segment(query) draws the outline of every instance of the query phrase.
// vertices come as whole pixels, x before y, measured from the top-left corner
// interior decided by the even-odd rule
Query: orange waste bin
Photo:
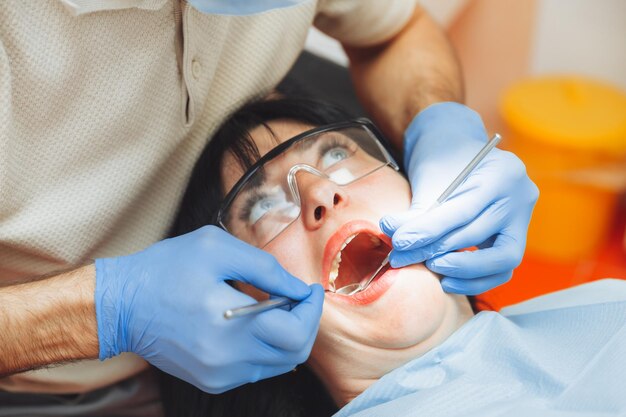
[[[570,262],[593,255],[608,234],[614,217],[618,196],[624,189],[626,174],[626,94],[613,86],[587,78],[572,76],[552,76],[524,80],[510,87],[505,93],[501,102],[501,113],[507,126],[504,147],[513,151],[525,162],[529,176],[539,186],[540,194],[529,229],[527,245],[527,252],[554,260]]]

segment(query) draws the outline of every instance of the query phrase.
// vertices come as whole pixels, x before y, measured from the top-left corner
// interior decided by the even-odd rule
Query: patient
[[[466,297],[442,292],[438,277],[420,264],[399,269],[386,267],[367,290],[351,296],[327,292],[319,332],[309,360],[293,372],[217,395],[209,395],[164,373],[162,380],[162,396],[168,416],[326,416],[339,411],[339,415],[446,415],[484,413],[494,404],[514,398],[527,406],[527,414],[560,395],[567,401],[567,389],[582,389],[573,382],[572,372],[587,372],[585,361],[598,360],[597,351],[616,333],[623,344],[626,303],[616,303],[612,311],[618,320],[604,326],[590,326],[584,339],[577,341],[580,331],[564,332],[574,321],[551,312],[551,319],[534,322],[524,315],[508,319],[492,311],[475,315]],[[377,221],[385,214],[405,210],[410,203],[410,189],[374,126],[363,120],[348,122],[350,116],[334,106],[312,100],[279,97],[245,106],[223,125],[196,164],[171,234],[176,236],[214,222],[239,238],[271,253],[289,272],[309,283],[321,283],[328,291],[362,280],[373,272],[390,249],[390,239],[380,232]],[[578,325],[586,327],[586,317],[606,313],[605,304],[593,304],[585,314],[576,313]],[[251,287],[240,286],[241,290],[258,299],[268,297]],[[594,407],[593,412],[612,406],[611,399]],[[594,368],[583,386],[596,382]],[[584,354],[579,353],[578,342],[588,343]],[[616,404],[624,405],[623,400],[615,398]]]

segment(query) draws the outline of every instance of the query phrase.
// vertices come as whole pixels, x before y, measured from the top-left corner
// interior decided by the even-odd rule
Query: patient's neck
[[[474,314],[465,296],[450,295],[450,309],[442,321],[440,326],[417,344],[401,349],[383,349],[372,346],[367,346],[337,335],[319,334],[310,359],[309,364],[328,389],[336,404],[341,408],[364,391],[384,375],[414,359],[418,358],[444,341],[471,318]]]

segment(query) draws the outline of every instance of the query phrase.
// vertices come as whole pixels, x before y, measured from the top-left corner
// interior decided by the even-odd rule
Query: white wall
[[[531,73],[536,74],[565,72],[583,74],[605,80],[617,85],[626,91],[626,0],[540,0],[538,4],[531,59]]]
[[[536,5],[535,27],[531,32],[534,36],[529,41],[532,45],[530,60],[530,74],[561,73],[575,73],[587,75],[608,81],[626,90],[626,0],[537,0]],[[315,29],[311,29],[305,48],[310,51],[345,66],[348,61],[339,43]],[[446,28],[460,16],[468,0],[421,0],[421,4]]]

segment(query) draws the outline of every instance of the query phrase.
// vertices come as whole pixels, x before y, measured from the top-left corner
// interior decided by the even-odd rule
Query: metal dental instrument
[[[380,266],[376,270],[367,280],[364,284],[360,283],[355,283],[344,286],[336,290],[334,293],[338,294],[347,295],[353,295],[357,293],[366,289],[373,280],[380,272],[389,262],[389,256],[391,252],[389,252],[382,262]]]
[[[429,209],[429,211],[445,201],[452,193],[465,179],[482,160],[502,139],[500,135],[496,133],[452,182]],[[243,307],[226,310],[223,315],[225,319],[231,319],[248,315],[263,312],[278,307],[296,303],[297,301],[284,297],[277,297],[272,299],[267,300]],[[352,295],[367,288],[372,281],[389,262],[389,256],[390,252],[385,258],[377,269],[367,280],[364,284],[358,283],[350,284],[338,289],[334,293],[346,295]]]
[[[288,305],[293,303],[297,303],[297,301],[290,299],[286,297],[277,297],[275,298],[266,300],[250,305],[238,308],[230,309],[226,310],[223,315],[225,319],[231,319],[243,316],[250,314],[254,314],[266,311],[274,308],[283,306]]]
[[[428,211],[436,207],[445,201],[452,193],[466,178],[487,154],[501,141],[502,137],[496,133],[452,182],[445,190],[431,207],[426,211]],[[364,282],[350,284],[337,289],[334,293],[345,295],[353,295],[366,289],[369,285],[380,272],[389,262],[390,251],[384,259],[381,264],[371,276]]]

